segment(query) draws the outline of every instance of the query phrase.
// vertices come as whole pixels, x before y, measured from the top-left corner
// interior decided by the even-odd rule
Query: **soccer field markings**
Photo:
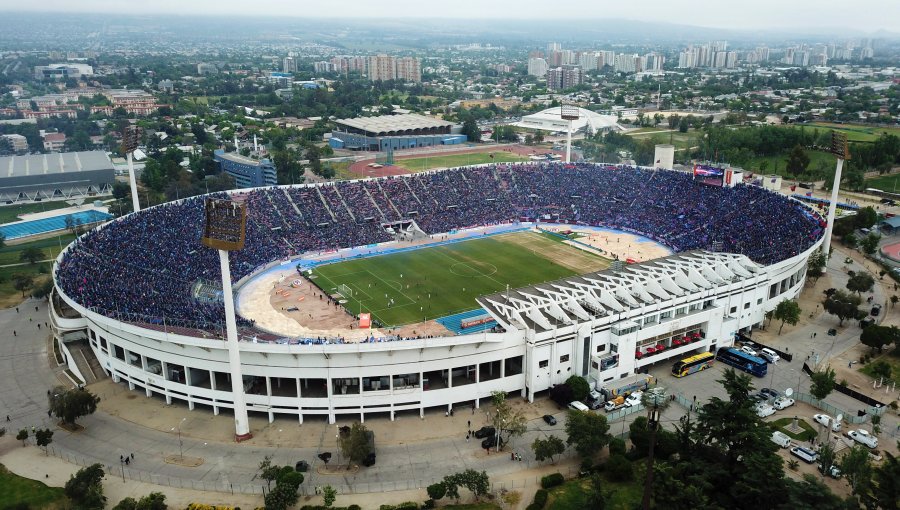
[[[458,276],[467,278],[488,277],[498,272],[498,270],[496,266],[490,263],[484,262],[480,262],[477,264],[484,266],[490,266],[493,270],[489,273],[485,273],[466,262],[458,262],[450,266],[449,271],[453,274]],[[457,267],[468,267],[474,274],[468,275],[456,270]]]

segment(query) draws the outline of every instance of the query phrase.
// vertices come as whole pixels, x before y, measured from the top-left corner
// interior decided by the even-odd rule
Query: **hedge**
[[[529,504],[526,510],[542,510],[546,504],[548,497],[548,492],[544,489],[540,489],[536,491],[533,502]]]
[[[549,489],[556,486],[561,485],[565,480],[561,473],[552,473],[552,474],[545,476],[541,478],[541,487],[544,489]]]

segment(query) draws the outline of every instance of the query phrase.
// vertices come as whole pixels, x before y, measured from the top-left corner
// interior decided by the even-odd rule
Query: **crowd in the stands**
[[[573,163],[505,164],[433,172],[365,181],[354,181],[306,187],[271,188],[232,195],[248,204],[246,248],[231,254],[232,279],[236,281],[269,262],[303,254],[390,241],[394,236],[385,226],[401,220],[412,220],[428,235],[469,227],[517,221],[575,222],[637,232],[681,251],[716,248],[721,251],[742,253],[760,264],[770,264],[793,256],[809,248],[823,232],[822,221],[793,200],[755,186],[719,187],[695,182],[691,174],[585,163]],[[65,293],[84,306],[127,320],[217,328],[224,320],[223,306],[194,299],[192,290],[198,282],[220,280],[217,253],[200,244],[203,215],[203,196],[158,206],[114,221],[80,238],[59,264],[56,280]]]

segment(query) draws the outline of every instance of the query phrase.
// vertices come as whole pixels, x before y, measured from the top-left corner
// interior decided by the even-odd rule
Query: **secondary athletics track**
[[[395,160],[416,159],[434,155],[439,156],[499,152],[506,151],[522,156],[551,153],[558,154],[564,156],[564,152],[537,147],[514,144],[508,145],[465,146],[444,146],[439,151],[432,147],[409,150],[405,150],[399,154],[395,152]],[[352,163],[349,168],[350,173],[355,177],[365,178],[374,177],[382,177],[415,173],[406,168],[395,166],[384,166],[380,168],[372,168],[367,165],[375,162],[374,154],[373,157]]]

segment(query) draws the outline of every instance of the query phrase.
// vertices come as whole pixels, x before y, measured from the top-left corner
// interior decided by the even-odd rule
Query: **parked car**
[[[760,392],[759,393],[755,393],[750,395],[749,397],[752,401],[756,402],[760,402],[768,400],[768,396],[767,395]]]
[[[635,391],[628,396],[625,400],[625,406],[628,407],[634,406],[640,404],[643,393],[642,391]]]
[[[814,451],[803,447],[798,446],[790,449],[791,454],[799,458],[809,464],[812,464],[816,462],[819,455]]]
[[[772,415],[775,413],[775,409],[771,405],[764,403],[759,403],[754,408],[756,413],[760,418],[764,418]]]
[[[814,414],[814,420],[820,424],[831,429],[833,431],[838,433],[841,429],[841,423],[830,416],[825,414]]]
[[[832,465],[827,471],[827,474],[833,478],[837,479],[841,477],[841,471],[836,465]],[[820,466],[821,468],[821,464],[820,462]]]
[[[474,436],[479,439],[489,437],[493,437],[496,433],[496,428],[489,426],[485,426],[475,431]]]
[[[855,441],[868,447],[872,449],[877,448],[878,444],[878,439],[870,434],[869,432],[862,429],[856,430],[850,430],[846,435]]]
[[[296,462],[295,466],[295,470],[298,472],[304,472],[308,471],[309,467],[309,465],[305,460],[301,460]]]
[[[551,415],[545,415],[541,418],[543,418],[544,422],[550,425],[556,425],[557,421],[555,417]]]
[[[758,355],[756,350],[747,345],[745,345],[741,347],[741,351],[752,356],[756,356]]]
[[[587,412],[591,409],[583,403],[579,401],[574,401],[569,403],[569,408],[575,410]]]
[[[836,336],[837,334],[837,330],[833,328],[827,331],[828,336]]]
[[[770,439],[781,448],[786,448],[790,446],[791,442],[791,438],[785,434],[779,431],[774,431]]]
[[[775,399],[773,403],[774,408],[778,410],[782,410],[795,404],[795,400],[787,397],[780,397]]]
[[[760,394],[762,394],[766,396],[766,398],[776,398],[780,396],[779,392],[773,389],[769,388],[763,388],[760,390]]]
[[[775,363],[780,360],[780,356],[776,352],[771,349],[767,348],[763,348],[760,352],[760,356],[762,357],[770,363]]]

